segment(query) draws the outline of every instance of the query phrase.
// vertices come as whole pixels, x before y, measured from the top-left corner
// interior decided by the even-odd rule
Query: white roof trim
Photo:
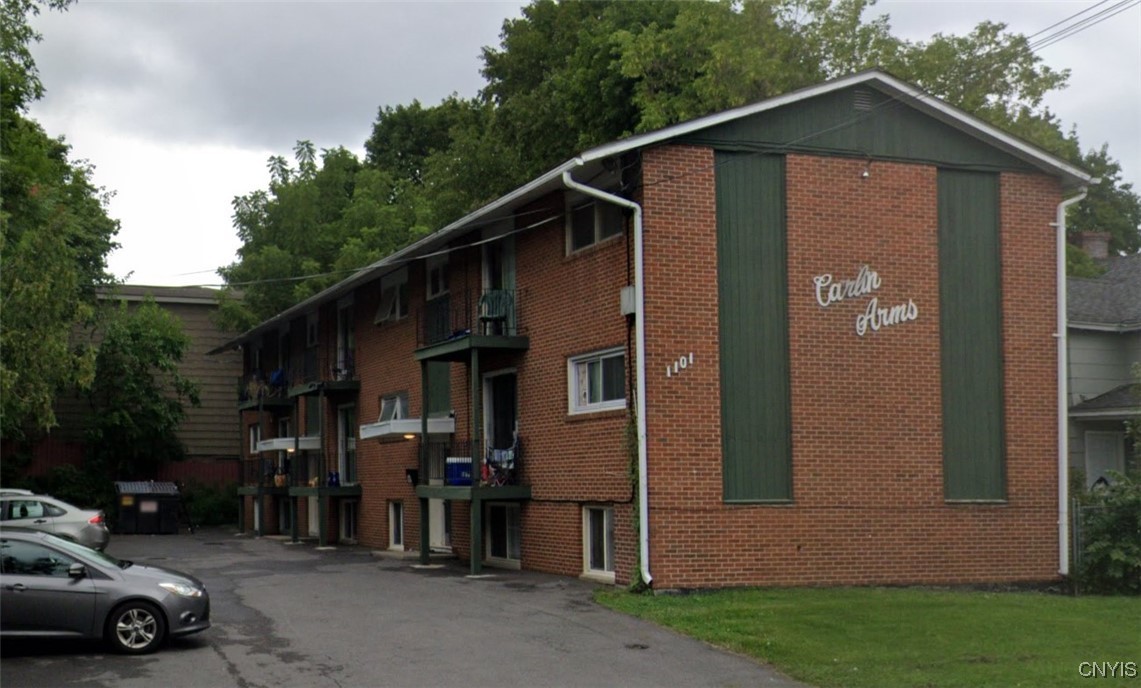
[[[322,303],[363,283],[378,278],[412,258],[427,246],[444,243],[452,236],[496,211],[561,178],[563,173],[593,162],[758,113],[774,109],[863,83],[875,82],[911,99],[908,104],[925,109],[930,114],[952,126],[984,138],[1035,164],[1075,179],[1082,184],[1093,183],[1091,175],[1001,130],[879,70],[869,70],[736,108],[607,144],[588,150],[518,188],[404,248],[361,269],[351,276],[254,327],[212,351],[217,353],[237,346],[257,333],[267,331],[278,323],[312,310]]]
[[[944,120],[950,120],[995,140],[1043,166],[1077,178],[1084,183],[1091,183],[1093,176],[989,124],[881,71],[871,70],[802,89],[754,103],[607,144],[584,152],[579,159],[585,162],[604,158],[657,143],[755,114],[778,108],[862,83],[879,82],[915,101],[908,104],[927,108],[942,115]]]

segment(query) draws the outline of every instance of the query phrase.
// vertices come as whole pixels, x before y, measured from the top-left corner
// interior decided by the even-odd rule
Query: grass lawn
[[[848,588],[840,589],[750,589],[671,596],[634,595],[621,591],[599,591],[595,598],[605,606],[652,621],[698,639],[768,662],[791,677],[818,686],[885,688],[893,687],[1012,686],[1126,685],[1141,686],[1141,598],[1113,597],[1070,597],[1040,593],[1002,593],[900,589]],[[1134,662],[1134,678],[1092,679],[1080,675],[1079,664],[1086,662]]]

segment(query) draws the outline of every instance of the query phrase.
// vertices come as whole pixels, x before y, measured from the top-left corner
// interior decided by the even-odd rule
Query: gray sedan
[[[6,494],[0,497],[0,523],[5,527],[21,527],[48,532],[98,550],[104,550],[111,539],[103,511],[81,509],[61,500],[41,495],[16,495]]]
[[[203,583],[194,577],[173,570],[135,564],[46,533],[20,528],[0,528],[0,638],[81,638],[105,640],[116,651],[131,654],[154,652],[167,638],[199,632],[209,628],[210,602]]]

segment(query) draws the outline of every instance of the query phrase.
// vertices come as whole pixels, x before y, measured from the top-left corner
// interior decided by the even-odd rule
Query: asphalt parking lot
[[[108,552],[117,557],[179,569],[203,579],[211,595],[213,627],[202,634],[174,640],[153,656],[127,657],[110,654],[99,644],[6,641],[1,648],[0,677],[5,688],[69,685],[85,688],[238,686],[242,688],[388,686],[790,686],[798,685],[767,667],[596,605],[591,598],[592,585],[574,579],[523,572],[491,571],[489,576],[472,578],[460,564],[443,560],[438,568],[414,568],[415,560],[381,557],[368,549],[351,547],[319,551],[312,545],[235,534],[230,530],[208,530],[191,535],[113,536]]]

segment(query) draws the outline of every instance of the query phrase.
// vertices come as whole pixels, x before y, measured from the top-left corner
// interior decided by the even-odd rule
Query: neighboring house
[[[593,149],[219,347],[241,347],[249,380],[239,401],[245,438],[244,527],[393,550],[448,551],[481,567],[516,567],[622,583],[649,574],[656,589],[765,585],[1011,582],[1053,580],[1067,568],[1059,501],[1057,346],[1057,215],[1060,201],[1091,181],[1088,174],[882,73],[874,70]]]
[[[212,323],[211,317],[217,308],[214,290],[197,287],[178,287],[122,285],[99,294],[101,299],[138,304],[149,296],[162,308],[176,317],[191,341],[180,366],[180,372],[199,385],[201,405],[195,408],[185,403],[186,416],[177,433],[186,449],[185,461],[164,464],[153,479],[188,481],[192,480],[217,485],[236,482],[238,475],[241,437],[237,418],[233,408],[233,393],[242,371],[240,354],[232,353],[213,357],[206,354],[229,338]],[[45,473],[54,466],[79,463],[83,458],[84,439],[90,408],[86,399],[78,396],[62,396],[56,403],[58,425],[35,449],[29,472],[34,475]]]
[[[1067,284],[1069,406],[1069,433],[1070,467],[1082,470],[1086,488],[1102,479],[1111,480],[1110,471],[1125,473],[1129,461],[1137,451],[1125,430],[1124,421],[1141,422],[1141,389],[1134,367],[1141,364],[1141,254],[1109,258],[1106,249],[1106,235],[1093,234],[1083,237],[1083,247],[1108,270],[1097,278],[1069,278]]]

